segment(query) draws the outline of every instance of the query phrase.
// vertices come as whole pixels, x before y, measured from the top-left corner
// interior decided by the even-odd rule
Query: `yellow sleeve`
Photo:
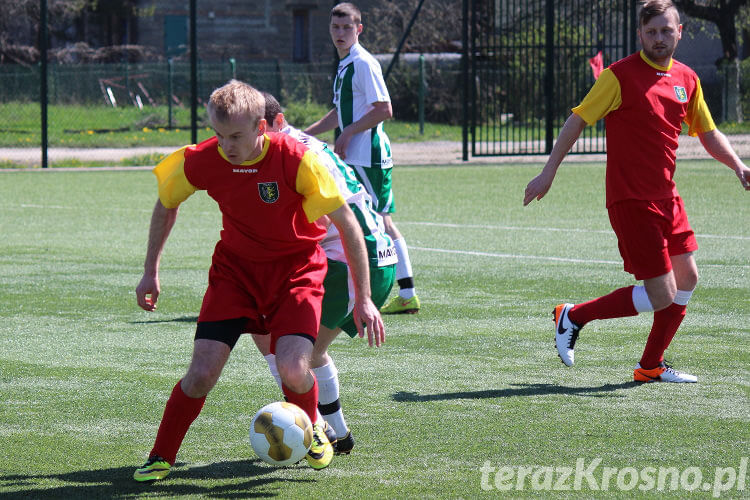
[[[164,159],[153,169],[153,173],[156,175],[158,184],[159,198],[166,208],[176,208],[198,189],[187,181],[184,171],[184,153],[188,145],[171,154]]]
[[[313,222],[322,216],[334,211],[344,204],[345,200],[340,193],[332,176],[313,151],[307,150],[300,163],[296,179],[296,191],[304,197],[302,205],[309,222]]]
[[[708,132],[716,128],[715,124],[703,96],[702,88],[700,84],[700,80],[698,80],[696,89],[688,105],[687,114],[685,120],[689,127],[688,132],[689,136],[696,136],[703,133]]]
[[[620,84],[613,72],[608,68],[603,70],[589,92],[578,106],[572,108],[572,112],[577,114],[589,125],[593,125],[600,119],[604,117],[609,113],[619,108],[622,103]]]

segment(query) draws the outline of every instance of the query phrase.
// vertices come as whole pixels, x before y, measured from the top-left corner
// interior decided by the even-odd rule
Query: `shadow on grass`
[[[395,393],[391,397],[398,402],[420,402],[459,399],[503,398],[521,396],[532,396],[562,394],[596,397],[624,397],[620,395],[607,394],[622,389],[626,389],[639,386],[638,382],[630,381],[618,384],[608,384],[592,387],[570,387],[553,384],[510,384],[512,388],[477,391],[466,391],[436,394],[421,394],[403,391]]]
[[[312,482],[312,479],[294,479],[263,476],[279,469],[269,466],[258,460],[238,460],[205,465],[185,469],[183,464],[178,463],[172,474],[163,480],[152,483],[137,483],[132,478],[133,472],[137,466],[78,471],[59,474],[0,475],[0,495],[4,499],[79,499],[153,497],[172,497],[184,495],[198,497],[227,499],[234,498],[259,498],[276,497],[277,493],[269,490],[274,483],[305,482]],[[50,481],[61,481],[75,484],[45,488],[44,484]],[[196,481],[204,481],[208,484],[195,484]],[[7,492],[10,488],[15,492]]]
[[[197,323],[198,317],[196,316],[185,316],[181,317],[167,319],[150,320],[136,321],[131,321],[130,324],[145,324],[168,323]]]

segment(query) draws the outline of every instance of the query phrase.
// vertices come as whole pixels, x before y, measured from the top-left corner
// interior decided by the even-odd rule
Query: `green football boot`
[[[405,299],[397,295],[379,310],[384,314],[417,314],[420,308],[420,302],[418,296],[416,295],[409,299]]]
[[[323,424],[317,423],[313,425],[313,442],[306,456],[306,458],[310,466],[315,469],[323,469],[329,465],[333,457],[333,448],[326,435]]]
[[[171,466],[170,464],[158,455],[154,455],[148,459],[144,465],[136,470],[133,477],[137,481],[142,482],[146,482],[160,480],[164,478],[169,474]]]

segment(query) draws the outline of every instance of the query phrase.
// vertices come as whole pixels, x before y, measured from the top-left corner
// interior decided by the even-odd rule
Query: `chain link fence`
[[[190,63],[183,61],[165,61],[150,63],[48,64],[48,147],[56,150],[78,148],[133,148],[131,161],[152,164],[153,160],[146,151],[140,159],[139,153],[153,148],[178,147],[191,142],[191,106]],[[198,108],[197,123],[199,141],[212,136],[206,120],[204,105],[212,90],[233,78],[245,81],[278,97],[283,106],[293,103],[313,103],[319,116],[294,116],[298,126],[312,123],[331,107],[333,64],[297,63],[274,61],[238,61],[230,59],[216,62],[199,61],[197,69]],[[0,167],[39,166],[42,158],[40,146],[42,142],[40,92],[40,68],[0,64]],[[461,102],[459,98],[460,58],[451,57],[428,57],[423,69],[424,112],[428,121],[458,124],[460,117]],[[389,79],[389,88],[398,120],[418,121],[419,68],[414,59],[404,58]],[[66,159],[64,164],[76,166],[74,160]]]
[[[48,144],[50,148],[134,147],[166,146],[186,144],[191,140],[190,83],[189,63],[166,61],[154,63],[128,64],[49,64],[48,69]],[[313,101],[323,103],[330,100],[331,74],[309,64],[280,63],[275,61],[244,62],[228,61],[198,63],[198,130],[208,134],[203,104],[212,90],[232,78],[242,79],[285,100]],[[21,162],[35,165],[40,162],[41,126],[40,69],[0,64],[0,148],[25,148],[28,156]],[[0,163],[10,161],[0,158]]]
[[[161,59],[156,47],[145,47],[143,61],[133,57],[133,47],[106,47],[107,62],[80,62],[81,55],[72,49],[47,64],[47,95],[42,97],[42,65],[0,62],[0,167],[41,166],[45,157],[43,153],[42,103],[46,100],[48,121],[46,137],[48,147],[60,153],[49,161],[52,166],[70,150],[69,158],[74,158],[73,150],[100,148],[128,148],[131,164],[152,165],[158,158],[157,148],[173,149],[191,142],[192,123],[191,104],[191,69],[186,46],[182,45],[178,55],[169,60]],[[198,46],[196,76],[198,107],[196,121],[198,141],[211,137],[203,105],[211,91],[231,78],[237,78],[276,95],[284,106],[302,102],[302,111],[294,115],[294,125],[308,125],[331,107],[332,80],[335,64],[331,54],[311,63],[286,62],[279,58],[249,60],[239,57],[244,52],[235,45],[225,45],[218,51],[216,39]],[[422,116],[426,121],[457,125],[471,105],[463,95],[460,54],[426,54],[424,58],[404,53],[387,81],[396,120],[417,122]],[[508,75],[508,84],[500,92],[516,89],[509,97],[510,103],[526,102],[526,113],[532,116],[540,115],[544,99],[523,100],[530,88],[519,82],[524,72]],[[723,73],[718,72],[718,79],[703,81],[706,99],[717,121],[721,121],[725,107]],[[750,59],[741,64],[743,116],[750,116]],[[247,36],[273,42],[273,35],[251,31]],[[561,99],[554,105],[567,109],[576,103]],[[388,67],[390,56],[378,56],[383,68]],[[499,120],[510,119],[511,112],[499,114]],[[75,166],[77,160],[65,159],[64,165]],[[513,119],[520,120],[521,112],[512,112]],[[269,31],[271,24],[257,28]],[[111,158],[122,165],[121,158]],[[156,39],[165,34],[154,33]]]

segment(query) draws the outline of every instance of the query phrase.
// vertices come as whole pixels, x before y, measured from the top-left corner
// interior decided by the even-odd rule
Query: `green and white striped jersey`
[[[371,266],[381,267],[397,263],[397,257],[394,244],[390,236],[386,233],[382,217],[373,208],[370,196],[362,185],[357,179],[352,169],[329,148],[327,144],[291,126],[287,126],[281,132],[286,134],[305,144],[309,149],[316,153],[333,177],[342,195],[354,213],[364,234],[368,257]],[[320,243],[325,252],[328,259],[347,263],[344,251],[338,231],[334,225],[330,224],[327,229],[327,234]]]
[[[339,130],[359,119],[372,109],[372,104],[376,102],[391,102],[379,62],[359,44],[353,44],[347,56],[340,61],[334,83],[334,95],[333,102],[337,110]],[[382,122],[375,127],[353,136],[346,152],[346,162],[351,165],[380,168],[391,168],[393,164],[389,139],[384,131]]]

